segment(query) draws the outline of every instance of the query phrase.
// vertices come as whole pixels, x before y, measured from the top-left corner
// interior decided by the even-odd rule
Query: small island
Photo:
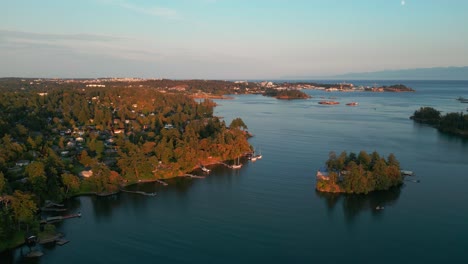
[[[299,90],[283,90],[271,89],[267,89],[263,95],[266,96],[274,97],[281,100],[285,100],[302,99],[307,99],[312,97],[309,95]]]
[[[366,91],[371,91],[390,92],[415,92],[415,90],[402,84],[394,84],[396,85],[384,86],[383,86],[375,88],[366,88]]]
[[[441,112],[431,107],[421,107],[420,109],[415,111],[413,115],[409,118],[415,122],[425,124],[432,126],[436,128],[441,132],[451,134],[462,137],[468,138],[468,114],[463,114],[463,112],[457,113],[448,113],[444,115],[441,115]]]
[[[343,151],[338,157],[334,151],[329,153],[329,158],[326,162],[326,168],[318,170],[317,175],[316,190],[322,192],[357,194],[366,194],[373,191],[382,190],[387,190],[395,186],[400,186],[403,182],[403,177],[399,163],[395,156],[391,153],[386,159],[374,151],[371,155],[364,151],[360,151],[357,155],[352,152],[348,154]]]

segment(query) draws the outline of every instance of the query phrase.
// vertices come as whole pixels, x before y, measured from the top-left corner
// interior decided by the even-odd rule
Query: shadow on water
[[[347,194],[325,193],[317,191],[316,192],[317,197],[325,200],[329,213],[331,213],[338,204],[342,203],[345,220],[348,224],[352,224],[355,218],[363,211],[370,211],[372,215],[377,218],[381,216],[382,210],[377,209],[382,207],[386,208],[394,205],[397,201],[404,185],[392,188],[386,191],[380,191],[372,192],[366,195],[358,194]]]
[[[444,132],[438,131],[438,139],[439,139],[445,142],[449,142],[457,144],[468,145],[468,139],[467,137],[463,137],[456,135]]]
[[[432,130],[437,132],[437,135],[438,139],[444,142],[448,142],[458,144],[468,145],[468,138],[457,135],[451,134],[453,133],[443,132],[432,126],[415,122],[413,122],[413,128],[417,131],[422,133],[426,133],[431,131]]]
[[[99,197],[93,196],[92,199],[92,204],[93,212],[97,221],[104,220],[110,220],[112,216],[113,209],[119,207],[122,203],[122,199],[120,199],[120,194],[110,195],[112,196]]]

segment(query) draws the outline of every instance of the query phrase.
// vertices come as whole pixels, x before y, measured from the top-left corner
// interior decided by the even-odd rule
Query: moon
[[[406,2],[404,1],[406,0],[402,0],[401,3],[402,6],[404,6]]]

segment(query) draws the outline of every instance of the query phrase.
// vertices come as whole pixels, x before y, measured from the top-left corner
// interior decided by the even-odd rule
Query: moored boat
[[[242,165],[240,162],[240,158],[238,156],[237,163],[233,165],[231,165],[232,170],[233,169],[239,169],[243,166]]]
[[[403,176],[414,176],[414,172],[412,171],[404,170],[402,170],[400,171]]]
[[[348,106],[356,106],[359,104],[356,102],[351,102],[346,104]]]
[[[201,170],[206,173],[209,173],[211,171],[209,169],[202,165],[200,165]]]
[[[340,103],[336,101],[320,101],[317,103],[327,105],[336,105]]]

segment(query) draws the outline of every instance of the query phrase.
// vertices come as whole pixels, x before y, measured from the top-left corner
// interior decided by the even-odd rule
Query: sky
[[[76,78],[123,77],[190,79],[280,79],[286,77],[303,76],[320,77],[355,72],[468,65],[468,1],[460,0],[234,0],[22,0],[2,0],[0,4],[0,77],[25,77]]]

